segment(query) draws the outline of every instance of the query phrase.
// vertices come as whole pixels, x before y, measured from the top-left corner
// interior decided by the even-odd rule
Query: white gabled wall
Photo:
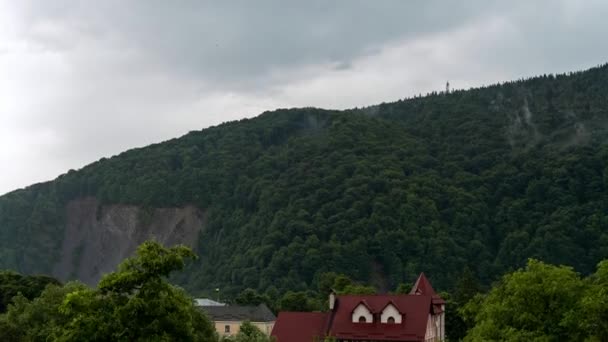
[[[368,323],[372,323],[373,321],[373,316],[372,314],[366,306],[362,304],[359,304],[355,309],[353,312],[352,317],[352,322],[354,323],[358,323],[359,321],[359,317],[363,316],[366,318],[366,322]]]
[[[441,308],[442,308],[442,312],[441,312],[439,321],[440,329],[439,338],[440,336],[441,341],[444,341],[445,339],[445,304],[443,304]]]
[[[433,315],[429,314],[427,321],[427,325],[426,332],[425,341],[434,341],[434,340],[436,336],[435,320],[433,319]]]
[[[393,317],[395,320],[395,324],[399,324],[402,323],[402,317],[398,310],[392,304],[388,304],[381,314],[381,322],[383,323],[387,323],[389,317]]]
[[[445,325],[444,312],[440,313],[442,314],[434,315],[429,314],[428,318],[425,338],[425,342],[437,342],[445,340]]]

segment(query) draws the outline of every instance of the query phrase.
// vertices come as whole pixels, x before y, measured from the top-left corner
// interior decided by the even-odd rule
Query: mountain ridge
[[[314,287],[322,272],[339,271],[363,282],[379,278],[374,269],[383,269],[378,283],[394,285],[408,281],[420,271],[425,271],[440,288],[451,288],[453,280],[464,267],[470,266],[484,283],[490,283],[498,274],[523,264],[528,256],[572,265],[587,274],[608,251],[608,237],[606,233],[604,164],[608,156],[606,148],[608,69],[605,65],[585,71],[561,75],[548,75],[467,90],[439,93],[358,109],[335,111],[314,108],[280,109],[253,118],[229,122],[146,147],[129,150],[111,158],[103,159],[49,181],[0,196],[0,247],[0,268],[13,268],[26,273],[51,271],[58,259],[67,216],[64,209],[70,200],[93,197],[102,204],[136,205],[141,211],[192,206],[207,212],[208,226],[195,244],[201,257],[179,280],[188,289],[203,291],[222,286],[229,294],[248,286],[263,291],[305,290]]]

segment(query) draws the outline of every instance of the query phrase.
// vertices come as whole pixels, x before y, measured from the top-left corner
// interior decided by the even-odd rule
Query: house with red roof
[[[371,342],[382,341],[405,342],[437,342],[445,340],[445,302],[433,289],[425,275],[421,274],[409,294],[401,295],[338,295],[331,293],[329,299],[329,312],[280,312],[271,334],[275,337],[277,342],[315,342],[322,341],[327,337],[331,337],[340,342],[366,341]]]

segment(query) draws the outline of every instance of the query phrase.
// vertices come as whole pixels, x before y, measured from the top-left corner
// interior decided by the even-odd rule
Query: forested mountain
[[[227,123],[99,161],[47,183],[38,184],[0,197],[0,267],[27,273],[58,273],[57,264],[75,264],[74,269],[93,268],[84,256],[104,239],[69,241],[83,224],[102,230],[109,226],[95,223],[110,220],[114,230],[124,229],[123,222],[138,220],[126,236],[167,219],[166,209],[194,208],[201,227],[196,238],[184,233],[200,257],[176,280],[191,291],[202,292],[220,287],[228,296],[248,287],[274,295],[290,290],[317,289],[319,278],[328,271],[340,272],[385,291],[402,282],[409,283],[423,270],[438,289],[450,289],[466,266],[486,285],[533,257],[550,263],[570,265],[584,274],[593,272],[598,261],[608,256],[608,65],[586,71],[562,75],[548,75],[470,90],[433,94],[360,109],[333,111],[311,108],[275,110],[250,119]],[[86,221],[75,212],[85,200],[97,209]],[[176,218],[173,228],[178,232],[188,225]],[[132,219],[119,220],[130,207]],[[72,261],[65,262],[67,251]],[[182,217],[177,210],[172,217]]]

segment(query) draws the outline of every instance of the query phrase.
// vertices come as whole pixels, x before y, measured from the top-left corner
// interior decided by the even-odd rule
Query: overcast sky
[[[448,79],[458,89],[533,75],[585,69],[608,61],[608,1],[528,1],[358,1],[354,0],[334,1],[166,1],[154,0],[54,1],[0,0],[0,194],[37,182],[49,180],[67,171],[132,148],[158,142],[226,121],[252,116],[279,107],[310,106],[341,109],[369,105],[442,89]]]

